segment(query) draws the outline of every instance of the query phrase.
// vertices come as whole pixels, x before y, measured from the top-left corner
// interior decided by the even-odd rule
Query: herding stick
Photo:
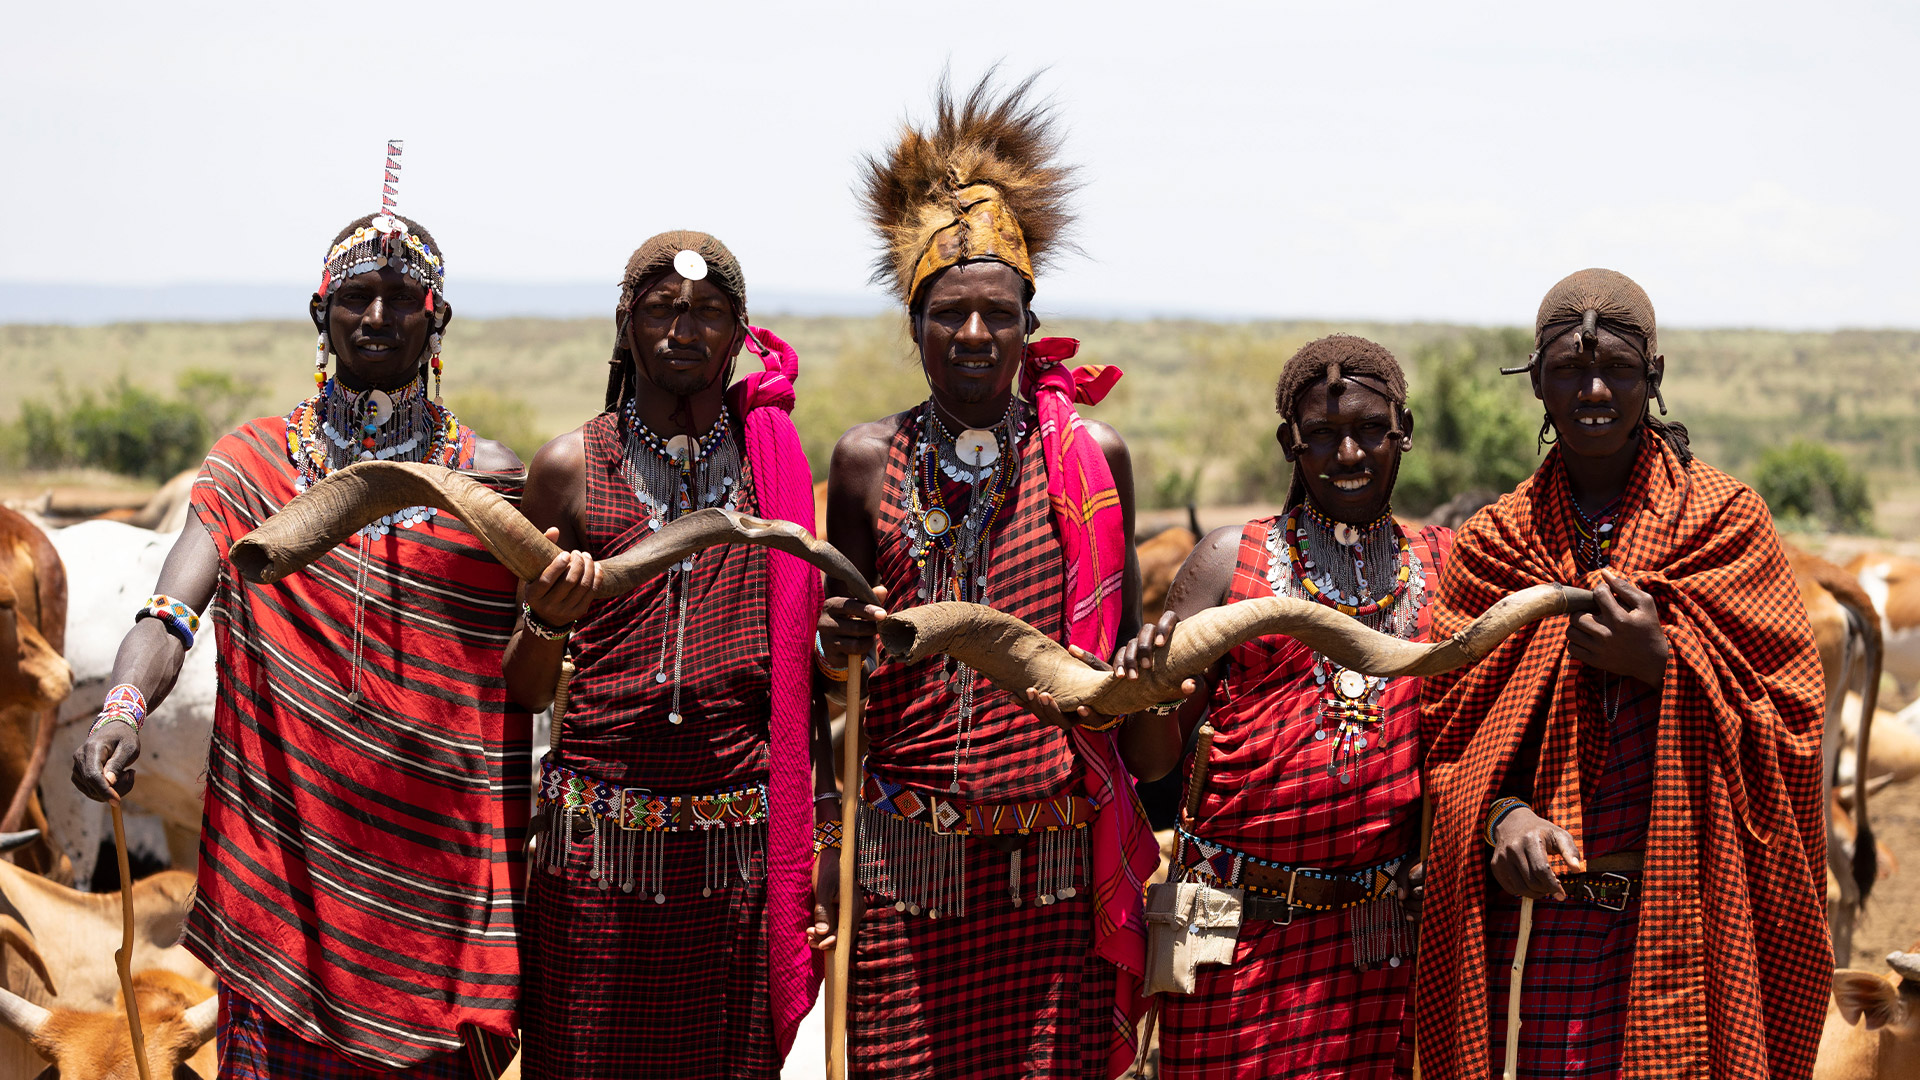
[[[134,942],[134,913],[129,859],[120,799],[116,797],[109,802],[114,830],[117,860],[121,881],[123,936],[121,947],[114,955],[123,993],[134,1055],[140,1080],[151,1080],[144,1039],[132,977],[131,958]]]
[[[845,705],[841,783],[842,831],[840,852],[836,941],[829,973],[827,1031],[827,1080],[846,1080],[849,1043],[847,1015],[854,933],[857,811],[860,794],[860,751],[863,698],[864,655],[849,652],[846,661]]]
[[[1519,930],[1511,970],[1509,994],[1503,1080],[1516,1080],[1519,1035],[1521,1027],[1520,1007],[1523,975],[1527,948],[1533,921],[1535,900],[1529,896],[1521,899]]]

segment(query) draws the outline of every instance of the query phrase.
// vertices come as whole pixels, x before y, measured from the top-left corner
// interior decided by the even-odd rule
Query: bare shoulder
[[[907,414],[903,412],[882,419],[857,425],[845,431],[834,447],[830,464],[829,487],[838,488],[850,484],[863,486],[884,470],[889,448],[893,439],[905,423]]]
[[[513,450],[501,442],[476,436],[476,445],[474,467],[477,471],[501,473],[518,472],[525,468],[524,464]]]
[[[1213,529],[1201,540],[1183,564],[1169,592],[1167,606],[1185,617],[1204,609],[1220,605],[1226,597],[1237,560],[1241,531],[1241,526],[1228,526]]]
[[[564,478],[584,475],[585,457],[583,428],[576,428],[549,441],[536,453],[528,470],[529,484],[539,481],[556,482]]]

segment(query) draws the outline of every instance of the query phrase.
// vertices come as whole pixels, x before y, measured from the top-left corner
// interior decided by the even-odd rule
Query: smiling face
[[[1385,395],[1349,379],[1342,393],[1331,393],[1324,378],[1305,387],[1296,399],[1294,409],[1299,435],[1304,446],[1286,450],[1313,502],[1333,520],[1355,525],[1369,524],[1386,513],[1403,443],[1393,434],[1395,406]]]
[[[999,420],[1022,364],[1025,337],[1037,324],[1025,302],[1026,282],[1010,265],[994,260],[983,260],[952,265],[929,280],[923,289],[920,314],[913,320],[914,336],[935,403],[950,415],[982,428]]]
[[[690,283],[677,272],[670,272],[635,298],[626,330],[628,348],[636,361],[636,373],[641,384],[670,395],[688,397],[717,386],[745,339],[732,299],[709,277]]]
[[[1536,397],[1543,402],[1564,452],[1595,460],[1631,455],[1650,394],[1650,379],[1657,379],[1663,368],[1663,357],[1645,358],[1640,340],[1630,335],[1617,333],[1603,325],[1598,329],[1596,345],[1584,346],[1578,328],[1560,335],[1543,350],[1533,380]]]
[[[316,294],[310,301],[310,313],[317,326],[328,335],[330,347],[339,360],[340,377],[351,389],[397,390],[416,379],[428,357],[429,336],[452,316],[442,299],[436,297],[437,312],[426,309],[427,288],[389,266],[354,276],[339,284],[328,300]]]

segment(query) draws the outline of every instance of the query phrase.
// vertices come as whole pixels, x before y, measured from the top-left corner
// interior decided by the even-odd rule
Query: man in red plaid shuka
[[[1188,703],[1133,718],[1121,736],[1128,763],[1142,779],[1156,779],[1178,766],[1203,716],[1212,737],[1194,740],[1172,879],[1244,890],[1243,913],[1230,965],[1198,968],[1193,992],[1162,995],[1161,1064],[1166,1077],[1385,1079],[1410,1070],[1412,1045],[1408,993],[1414,967],[1412,870],[1417,854],[1421,796],[1417,678],[1383,679],[1344,669],[1296,640],[1275,634],[1240,646],[1188,689]],[[1400,459],[1413,434],[1403,373],[1389,351],[1363,338],[1337,335],[1309,343],[1287,362],[1278,383],[1279,440],[1295,476],[1284,514],[1213,532],[1196,548],[1170,589],[1168,613],[1129,646],[1120,666],[1141,668],[1182,618],[1224,604],[1279,594],[1326,603],[1376,629],[1413,641],[1426,637],[1431,595],[1452,537],[1444,528],[1404,532],[1388,509]]]
[[[747,324],[743,274],[729,249],[708,234],[677,230],[655,236],[634,253],[623,277],[606,411],[541,449],[530,467],[524,510],[563,550],[529,586],[505,666],[515,698],[536,709],[551,703],[565,652],[577,667],[537,785],[542,834],[530,897],[524,1020],[524,1075],[559,1080],[669,1076],[763,1078],[775,1076],[818,986],[807,945],[814,791],[833,792],[824,723],[814,727],[810,654],[819,575],[791,556],[744,544],[708,549],[624,596],[593,601],[599,565],[682,514],[711,506],[813,526],[811,476],[790,420],[798,357],[777,337]],[[743,346],[768,368],[732,382],[731,369]]]
[[[1420,1058],[1427,1077],[1480,1079],[1501,1068],[1520,896],[1539,900],[1523,970],[1517,1067],[1520,1077],[1805,1078],[1811,1074],[1833,969],[1824,908],[1825,825],[1820,798],[1822,678],[1808,622],[1765,505],[1751,489],[1692,457],[1683,428],[1652,416],[1663,370],[1651,301],[1636,284],[1614,271],[1585,270],[1560,282],[1541,303],[1528,371],[1558,442],[1532,477],[1462,528],[1435,607],[1434,636],[1451,635],[1503,596],[1543,581],[1593,587],[1598,611],[1526,626],[1473,667],[1427,680],[1421,700],[1429,788],[1435,807],[1417,1000]]]
[[[1064,366],[1076,343],[1051,339],[1029,344],[1034,271],[1063,229],[1067,171],[1050,160],[1056,143],[1045,108],[1025,103],[1030,81],[995,101],[985,82],[958,106],[942,87],[932,132],[907,131],[891,156],[868,166],[868,203],[889,246],[878,274],[905,304],[931,392],[927,403],[848,431],[835,449],[828,490],[828,537],[900,607],[951,599],[987,604],[1094,655],[1106,655],[1138,625],[1139,575],[1131,557],[1132,499],[1128,452],[1112,429],[1080,419],[1073,405],[1098,401],[1118,371]],[[868,747],[858,826],[860,919],[854,949],[849,1021],[852,1070],[865,1077],[1108,1078],[1132,1063],[1144,946],[1141,883],[1153,866],[1152,840],[1111,736],[1062,717],[1043,694],[1021,701],[954,661],[937,656],[913,664],[883,663],[873,675],[865,729]],[[844,680],[844,658],[868,653],[881,610],[836,598],[820,617],[823,679]]]

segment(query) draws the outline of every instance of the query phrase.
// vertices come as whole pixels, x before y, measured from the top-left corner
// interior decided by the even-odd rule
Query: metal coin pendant
[[[950,527],[951,523],[949,516],[943,509],[934,508],[925,515],[922,522],[923,527],[929,536],[937,537],[945,534]]]
[[[709,267],[703,256],[699,253],[690,249],[683,249],[674,256],[673,263],[674,270],[689,282],[703,280],[709,272]]]
[[[690,436],[684,434],[673,437],[667,444],[668,456],[677,463],[684,465],[699,458],[697,441]]]
[[[1333,535],[1336,542],[1344,546],[1352,547],[1358,544],[1360,540],[1360,535],[1357,529],[1347,523],[1336,523],[1333,530]]]
[[[1342,697],[1355,701],[1365,695],[1367,688],[1367,680],[1362,673],[1349,669],[1340,671],[1336,679],[1336,688]]]
[[[366,402],[367,406],[371,408],[371,418],[376,426],[383,426],[391,419],[393,412],[393,403],[390,395],[385,392],[376,389],[368,392]]]
[[[974,468],[980,468],[992,465],[998,460],[1000,453],[998,439],[992,431],[970,428],[962,431],[956,439],[956,452],[962,462]]]

